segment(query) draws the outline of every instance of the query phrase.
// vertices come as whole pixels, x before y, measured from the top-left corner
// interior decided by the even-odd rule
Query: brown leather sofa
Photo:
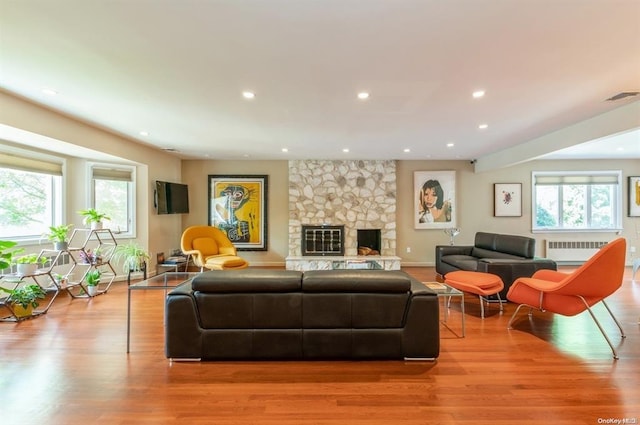
[[[553,260],[535,257],[535,239],[521,236],[481,232],[476,232],[474,246],[444,245],[436,246],[435,256],[436,262],[436,273],[442,277],[449,272],[461,270],[491,273],[500,276],[504,284],[504,289],[499,293],[502,300],[506,301],[506,295],[513,282],[520,277],[531,277],[537,270],[544,269],[557,270],[557,265]],[[488,298],[498,300],[495,295]]]
[[[215,360],[236,359],[436,359],[439,354],[439,304],[435,293],[402,271],[366,270],[322,270],[306,272],[247,268],[243,270],[206,272],[169,292],[166,301],[166,326],[165,355],[173,360],[188,359]]]

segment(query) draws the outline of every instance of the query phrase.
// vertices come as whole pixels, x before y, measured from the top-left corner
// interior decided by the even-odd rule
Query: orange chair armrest
[[[188,255],[192,255],[199,256],[201,255],[200,251],[196,250],[182,250],[183,254]]]

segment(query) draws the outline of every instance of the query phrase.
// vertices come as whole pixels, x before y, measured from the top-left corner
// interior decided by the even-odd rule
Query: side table
[[[461,321],[462,337],[465,337],[465,321],[464,298],[464,293],[444,283],[432,281],[428,282],[421,282],[427,287],[435,292],[436,292],[438,299],[443,298],[443,324],[454,333],[456,333],[448,326],[447,321],[449,314],[449,306],[451,297],[461,297]]]

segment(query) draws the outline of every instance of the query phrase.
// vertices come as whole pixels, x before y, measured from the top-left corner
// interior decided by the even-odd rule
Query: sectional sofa
[[[436,359],[439,354],[439,306],[436,294],[403,271],[365,270],[326,270],[306,271],[255,269],[205,272],[171,291],[166,298],[166,324],[165,353],[168,358],[176,360],[196,359],[203,360],[258,359],[285,360],[304,359]]]
[[[553,260],[535,257],[535,239],[522,236],[482,232],[476,232],[474,246],[450,245],[438,245],[435,252],[436,268],[436,273],[442,277],[450,272],[461,270],[490,273],[500,276],[504,284],[504,288],[500,293],[501,300],[506,300],[506,295],[513,282],[520,277],[531,277],[537,270],[544,269],[557,270],[557,265]]]

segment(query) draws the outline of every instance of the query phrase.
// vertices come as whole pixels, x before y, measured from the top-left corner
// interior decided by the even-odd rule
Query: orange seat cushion
[[[505,287],[500,277],[494,274],[468,271],[456,271],[445,274],[445,283],[448,285],[464,292],[469,292],[480,295],[491,295],[501,291]]]
[[[218,270],[238,268],[245,268],[248,264],[246,260],[240,257],[236,256],[218,256],[216,257],[212,257],[207,259],[205,265],[206,268],[214,270]]]

